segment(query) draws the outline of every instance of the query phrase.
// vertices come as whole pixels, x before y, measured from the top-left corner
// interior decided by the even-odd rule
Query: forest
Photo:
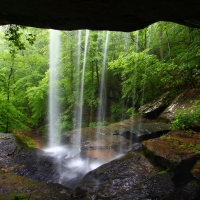
[[[98,122],[97,117],[99,98],[99,94],[104,54],[106,31],[90,31],[88,44],[84,83],[83,108],[83,116],[82,127],[93,126],[97,125],[97,123],[106,124],[122,120],[137,114],[139,107],[148,102],[155,99],[167,91],[170,91],[174,96],[186,90],[200,87],[200,30],[195,28],[187,27],[169,22],[158,22],[144,29],[128,33],[122,32],[110,32],[107,51],[106,64],[106,81],[105,88],[106,116],[104,121]],[[0,132],[14,132],[18,130],[23,130],[38,129],[45,136],[48,126],[48,104],[49,82],[49,30],[12,25],[8,26],[2,26],[0,30],[0,128]],[[85,30],[82,30],[80,39],[80,31],[59,31],[61,42],[59,58],[59,79],[58,84],[60,89],[59,98],[60,108],[61,112],[57,123],[60,128],[61,132],[71,130],[77,127],[75,115],[75,107],[80,107],[79,99],[77,98],[81,82],[80,78],[82,74],[82,67],[84,60]]]

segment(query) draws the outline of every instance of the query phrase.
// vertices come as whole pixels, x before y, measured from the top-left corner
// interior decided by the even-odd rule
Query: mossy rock
[[[18,200],[20,196],[25,198],[26,197],[30,200],[46,200],[55,199],[64,200],[71,199],[73,192],[72,190],[61,185],[52,183],[44,183],[29,179],[15,174],[9,173],[3,173],[1,170],[0,177],[0,183],[1,187],[0,194],[0,199],[5,200],[13,200],[18,198]]]

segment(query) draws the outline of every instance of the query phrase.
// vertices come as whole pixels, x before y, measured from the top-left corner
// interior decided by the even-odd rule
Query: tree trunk
[[[164,57],[163,46],[163,35],[162,26],[160,25],[159,37],[160,43],[160,58],[162,61]]]
[[[170,40],[169,42],[168,32],[166,30],[167,43],[168,47],[169,55],[170,60],[172,60],[171,51]]]
[[[99,89],[100,83],[99,78],[98,65],[98,60],[96,58],[95,62],[96,66],[96,71],[97,81],[97,85]]]

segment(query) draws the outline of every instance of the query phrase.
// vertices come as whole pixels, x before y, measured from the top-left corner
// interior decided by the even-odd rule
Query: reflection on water
[[[77,145],[64,145],[66,146],[61,146],[49,148],[44,150],[48,155],[54,158],[55,170],[57,170],[57,173],[59,177],[59,183],[73,189],[77,186],[79,182],[86,173],[95,169],[101,165],[110,161],[120,156],[121,155],[117,153],[112,149],[92,149],[80,151],[79,146]]]

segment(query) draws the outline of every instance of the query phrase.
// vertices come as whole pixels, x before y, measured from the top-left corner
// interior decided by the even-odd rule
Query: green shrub
[[[191,112],[191,108],[189,109],[182,110],[178,112],[175,116],[175,120],[172,123],[172,130],[192,130],[200,121],[200,106],[195,106]]]

